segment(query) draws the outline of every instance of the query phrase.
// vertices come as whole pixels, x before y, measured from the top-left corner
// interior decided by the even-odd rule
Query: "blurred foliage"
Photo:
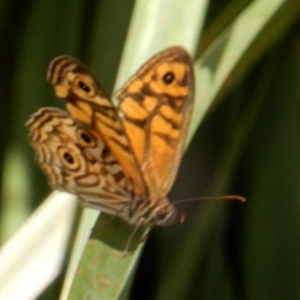
[[[299,20],[277,38],[277,43],[265,51],[235,88],[220,102],[203,122],[184,157],[181,170],[170,196],[172,200],[222,193],[234,193],[243,195],[248,199],[245,204],[232,202],[196,203],[185,204],[179,207],[187,213],[187,221],[182,225],[176,225],[170,228],[160,228],[153,230],[144,250],[129,299],[299,299],[300,262],[298,253],[300,249],[299,186],[300,155],[300,106],[300,65]],[[0,237],[2,241],[22,223],[49,191],[45,179],[33,163],[33,154],[26,142],[27,133],[24,123],[37,108],[47,105],[55,106],[51,89],[44,81],[47,64],[55,55],[66,54],[75,55],[90,65],[110,92],[112,88],[134,2],[113,0],[99,1],[37,1],[29,0],[16,3],[6,0],[2,0],[0,7],[0,50],[1,56],[0,107],[0,166],[4,177],[7,160],[14,161],[21,157],[24,165],[20,164],[20,174],[28,174],[23,178],[29,188],[20,189],[24,184],[18,176],[10,175],[15,187],[3,183],[0,205],[0,219],[3,226],[4,213],[12,214],[11,210],[24,208],[20,218],[6,228],[0,228]],[[210,2],[201,50],[205,49],[221,30],[249,1],[214,1]],[[39,299],[57,299],[60,291],[59,279]],[[205,234],[198,241],[196,233],[191,242],[186,245],[187,233],[194,227],[205,227]],[[236,167],[224,176],[227,161],[236,159]],[[241,151],[232,158],[231,150],[243,140]],[[22,193],[22,197],[15,197],[18,188]],[[177,255],[178,249],[183,249],[180,260]],[[213,223],[204,221],[210,217],[214,219]]]
[[[25,202],[31,212],[50,191],[44,178],[34,164],[32,151],[28,146],[26,138],[27,134],[27,129],[24,125],[32,113],[42,106],[63,106],[62,102],[55,103],[50,85],[45,82],[45,74],[49,62],[53,57],[63,54],[73,55],[84,61],[98,71],[99,76],[109,92],[111,91],[121,54],[133,5],[132,0],[125,3],[117,1],[63,1],[44,1],[24,1],[21,6],[14,6],[8,1],[1,13],[6,16],[7,20],[0,29],[1,43],[1,56],[5,59],[1,59],[1,78],[0,89],[2,97],[0,122],[1,144],[1,165],[3,170],[4,161],[13,148],[15,157],[22,156],[23,161],[27,164],[24,168],[30,175],[28,185],[32,188],[26,193],[21,194],[21,198],[14,200],[16,206]],[[4,188],[5,200],[14,191]],[[10,205],[7,201],[0,205]],[[103,45],[113,45],[108,47]],[[17,186],[20,182],[15,182]]]
[[[156,229],[150,237],[144,250],[137,274],[132,299],[137,299],[145,294],[150,296],[142,299],[299,299],[299,261],[298,256],[300,243],[299,194],[300,143],[299,128],[300,113],[299,92],[299,32],[297,24],[282,40],[259,60],[243,80],[209,116],[202,124],[185,155],[180,173],[171,195],[172,199],[188,198],[197,195],[209,195],[218,193],[218,188],[225,179],[220,174],[223,165],[241,137],[238,131],[246,132],[250,121],[251,127],[241,154],[238,158],[237,168],[231,178],[230,185],[226,187],[226,192],[244,195],[247,199],[246,203],[196,203],[182,205],[182,210],[187,212],[186,222],[170,233],[168,229]],[[201,240],[203,244],[199,245],[194,234],[193,251],[188,247],[186,233],[196,226],[201,226],[202,222],[216,205],[220,208],[214,211],[214,221]],[[176,261],[174,255],[183,245],[186,250],[179,266],[173,266]],[[186,281],[186,273],[190,277]]]

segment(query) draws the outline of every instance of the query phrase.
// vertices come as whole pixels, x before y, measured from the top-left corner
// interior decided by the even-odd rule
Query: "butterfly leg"
[[[144,219],[145,218],[141,218],[134,227],[133,231],[132,232],[129,237],[122,254],[122,258],[126,255],[131,244],[132,240],[134,236],[137,232],[143,223]],[[143,234],[143,236],[142,240],[144,240],[145,236],[145,234]],[[147,235],[149,231],[149,230],[147,228],[146,233]],[[150,227],[149,228],[150,230]]]
[[[149,227],[146,227],[144,232],[143,233],[141,240],[143,243],[145,241],[149,234],[152,228],[152,226],[147,226]]]

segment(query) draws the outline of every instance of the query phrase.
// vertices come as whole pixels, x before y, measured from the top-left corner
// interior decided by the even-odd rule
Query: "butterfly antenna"
[[[164,205],[165,206],[172,206],[175,204],[189,202],[195,202],[201,200],[237,200],[243,202],[247,201],[246,200],[246,198],[242,196],[236,195],[223,195],[221,196],[207,196],[201,197],[191,198],[180,200]],[[179,221],[179,223],[183,223],[185,220],[185,214],[184,212],[180,212]]]
[[[237,200],[243,202],[247,201],[246,200],[246,198],[242,196],[236,195],[223,195],[221,196],[208,196],[192,198],[185,199],[172,202],[173,206],[175,204],[189,202],[195,202],[201,200],[199,201],[206,200]]]

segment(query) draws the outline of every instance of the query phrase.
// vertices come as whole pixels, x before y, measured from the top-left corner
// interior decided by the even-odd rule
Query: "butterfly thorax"
[[[126,214],[123,215],[123,217],[128,223],[132,224],[136,224],[154,226],[165,226],[170,225],[176,221],[178,214],[177,209],[169,202],[167,198],[159,199],[152,199],[149,197],[145,201],[145,197],[135,197],[131,203]]]

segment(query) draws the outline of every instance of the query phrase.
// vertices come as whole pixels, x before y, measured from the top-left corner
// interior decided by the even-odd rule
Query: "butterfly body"
[[[67,101],[67,112],[54,108],[43,108],[36,112],[27,123],[30,131],[29,140],[36,152],[36,160],[47,176],[50,185],[54,188],[78,195],[82,204],[121,217],[130,224],[161,225],[168,225],[174,222],[177,216],[177,212],[167,199],[167,195],[174,181],[180,162],[193,104],[194,82],[192,61],[186,51],[179,47],[173,47],[161,52],[148,61],[116,94],[120,102],[117,110],[98,81],[86,67],[76,59],[66,56],[58,57],[51,62],[48,71],[47,78],[53,85],[57,96]]]

